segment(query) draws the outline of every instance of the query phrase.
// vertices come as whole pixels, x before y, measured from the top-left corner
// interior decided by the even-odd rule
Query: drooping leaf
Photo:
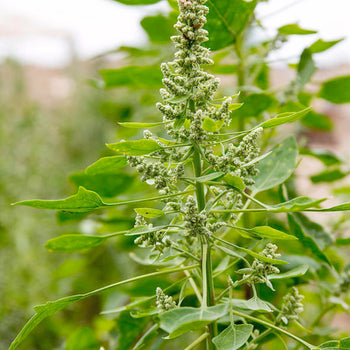
[[[315,72],[316,70],[316,66],[312,56],[312,54],[308,49],[304,49],[301,55],[299,63],[297,69],[298,82],[300,90],[304,87],[306,83],[308,83]]]
[[[329,341],[320,345],[320,348],[326,350],[350,350],[350,336],[349,338],[345,338],[341,340],[335,340]]]
[[[243,191],[245,188],[246,187],[241,177],[235,176],[231,174],[226,174],[224,177],[224,181],[230,186],[240,190]]]
[[[309,267],[308,265],[301,265],[297,267],[285,272],[276,274],[272,274],[268,275],[268,279],[270,280],[274,280],[290,278],[298,277],[302,276],[308,271]]]
[[[333,182],[341,179],[347,176],[350,172],[349,172],[337,167],[338,168],[328,169],[323,171],[317,174],[311,176],[310,178],[313,183],[328,182]]]
[[[72,334],[67,340],[65,350],[98,350],[100,349],[100,345],[96,337],[90,327],[81,327]]]
[[[161,150],[162,148],[155,140],[149,139],[141,139],[143,140],[129,141],[123,141],[116,143],[111,144],[107,144],[107,147],[117,152],[124,153],[127,155],[137,156],[144,155],[151,153],[155,151]]]
[[[99,294],[106,291],[110,290],[119,286],[137,281],[143,280],[157,276],[165,275],[174,272],[178,271],[182,271],[193,268],[194,266],[182,268],[167,269],[155,272],[145,275],[135,277],[106,286],[84,294],[79,294],[62,298],[55,301],[50,301],[45,304],[34,307],[35,313],[33,317],[29,320],[11,344],[9,350],[15,350],[23,341],[36,327],[40,323],[45,319],[55,314],[59,311],[70,305],[75,302],[88,297]]]
[[[227,312],[228,305],[222,304],[211,307],[208,307],[204,309],[200,308],[186,307],[176,308],[172,310],[161,313],[159,317],[160,319],[160,327],[169,334],[167,338],[172,339],[190,331],[194,330],[199,329],[216,320],[225,315]]]
[[[141,21],[141,25],[146,32],[152,42],[157,43],[165,43],[170,42],[170,37],[175,34],[175,30],[173,28],[173,20],[160,14],[159,15],[151,16],[144,17]]]
[[[100,245],[106,241],[106,237],[92,236],[80,234],[70,234],[68,235],[63,235],[52,239],[47,242],[45,246],[49,251],[72,252],[81,250],[85,249],[89,249]]]
[[[270,206],[268,211],[277,213],[280,212],[295,212],[302,211],[309,208],[317,206],[317,205],[326,200],[327,199],[315,199],[317,200],[307,197],[298,197],[291,200],[276,205]]]
[[[317,31],[300,28],[298,24],[288,24],[278,28],[278,32],[283,35],[306,35],[313,34],[317,33]]]
[[[103,79],[106,88],[114,88],[123,86],[127,86],[136,89],[156,89],[162,87],[162,74],[158,66],[128,66],[123,68],[115,69],[109,69],[101,70],[100,73]]]
[[[344,40],[345,39],[341,39],[333,41],[325,41],[321,39],[319,39],[313,43],[308,49],[311,53],[315,54],[316,53],[320,53],[325,51],[329,49],[340,42]]]
[[[257,4],[256,0],[251,1],[239,0],[210,0],[206,3],[209,8],[209,13],[207,17],[208,21],[205,27],[210,33],[210,39],[206,46],[211,48],[214,51],[224,48],[235,43],[237,35],[239,35],[244,29],[248,23],[252,15]]]
[[[257,126],[257,127],[261,127],[265,129],[273,128],[286,123],[290,123],[302,118],[311,111],[311,107],[309,107],[297,112],[286,112],[276,116],[276,117],[265,121]]]
[[[304,231],[300,223],[296,217],[291,214],[288,214],[288,220],[290,228],[290,232],[291,232],[298,238],[300,243],[306,248],[310,250],[314,256],[315,256],[322,261],[325,262],[330,265],[330,263],[327,257],[322,250],[318,245],[314,239],[314,238],[307,235]]]
[[[72,196],[65,199],[57,200],[30,200],[18,202],[12,205],[20,205],[27,206],[40,209],[61,210],[73,212],[88,212],[100,208],[106,207],[108,205],[103,202],[100,196],[95,192],[87,190],[83,187],[79,187],[77,193]]]
[[[98,160],[94,163],[89,166],[85,169],[85,173],[88,175],[92,176],[100,174],[111,174],[116,173],[118,169],[122,168],[127,165],[127,160],[125,156],[111,156],[109,157],[105,157]]]
[[[259,171],[258,175],[254,177],[255,183],[253,187],[253,192],[255,193],[269,189],[281,184],[291,176],[296,166],[296,162],[298,154],[298,149],[294,137],[289,137],[273,148],[271,153],[265,158],[258,163],[256,167]]]
[[[338,77],[327,81],[323,83],[321,88],[317,96],[333,103],[339,104],[346,103],[350,103],[350,76],[344,76],[342,77]]]
[[[213,342],[218,350],[236,350],[242,347],[248,340],[253,330],[253,325],[247,324],[243,324],[235,325],[237,324],[232,324],[228,327],[217,336],[213,338]]]
[[[77,172],[70,175],[69,179],[72,183],[78,187],[82,186],[83,187],[89,190],[95,191],[104,197],[114,197],[124,192],[129,189],[133,182],[134,176],[127,173],[120,172],[118,173],[103,173],[92,175],[85,172]]]
[[[317,149],[319,148],[311,149],[303,148],[298,150],[301,155],[307,155],[316,158],[326,165],[326,166],[339,165],[342,163],[342,160],[335,154],[331,151],[323,149]]]
[[[133,210],[140,215],[147,218],[152,218],[159,217],[163,215],[164,215],[163,211],[158,209],[148,208],[137,208]]]

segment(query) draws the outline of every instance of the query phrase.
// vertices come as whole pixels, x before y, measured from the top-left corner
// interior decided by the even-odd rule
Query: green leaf
[[[233,117],[237,118],[240,117],[257,117],[264,111],[270,108],[276,101],[274,97],[270,95],[261,93],[255,93],[247,96],[243,101],[244,105],[239,109],[234,112]]]
[[[320,345],[320,348],[326,350],[350,350],[350,336],[349,338],[345,338],[341,340],[335,340],[329,341]]]
[[[133,210],[140,215],[147,218],[152,218],[159,217],[164,215],[163,211],[161,210],[150,208],[137,208]]]
[[[160,14],[155,16],[150,16],[144,17],[141,21],[141,25],[148,35],[150,40],[154,43],[166,43],[170,42],[170,37],[174,35],[175,31],[173,28],[173,21],[167,17]]]
[[[117,327],[119,335],[118,341],[118,345],[114,350],[130,350],[137,341],[140,335],[146,327],[149,321],[147,318],[134,318],[130,315],[130,311],[122,311],[117,320]]]
[[[154,4],[160,1],[161,0],[113,0],[126,5],[149,5]]]
[[[198,177],[194,178],[195,181],[199,182],[203,182],[216,180],[221,178],[226,174],[222,172],[214,172]]]
[[[175,104],[177,104],[185,101],[190,97],[187,95],[183,95],[181,96],[177,96],[167,99],[167,103],[168,102]]]
[[[108,205],[103,202],[100,196],[95,192],[87,190],[83,187],[79,187],[78,192],[72,196],[65,199],[57,200],[30,200],[18,202],[12,205],[20,205],[27,206],[40,209],[61,210],[73,212],[88,212],[100,208],[106,207]]]
[[[315,209],[312,211],[323,212],[332,212],[345,211],[349,211],[350,209],[350,203],[342,203],[344,204],[337,205],[329,208]]]
[[[105,157],[98,160],[94,163],[89,166],[85,169],[85,173],[88,175],[92,176],[102,174],[112,174],[117,172],[115,171],[127,165],[127,160],[125,156],[111,156],[109,157]]]
[[[278,115],[274,118],[265,121],[257,126],[258,127],[256,128],[261,127],[264,129],[268,129],[273,128],[286,123],[290,123],[302,118],[311,111],[311,107],[309,107],[297,112],[286,112]]]
[[[319,39],[312,44],[308,49],[311,53],[315,54],[316,53],[320,53],[325,51],[329,49],[340,42],[344,40],[343,38],[338,40],[332,41],[325,41],[321,39]]]
[[[290,137],[274,147],[269,155],[258,163],[256,167],[259,171],[258,175],[254,177],[255,183],[253,187],[253,192],[256,193],[272,188],[279,185],[288,179],[292,174],[296,166],[298,153],[298,149],[294,137]]]
[[[152,123],[147,123],[129,122],[119,122],[118,124],[126,128],[136,129],[145,128],[152,128],[160,126],[165,124],[164,122]]]
[[[246,229],[247,231],[251,231],[261,237],[264,238],[276,240],[294,240],[298,239],[294,236],[268,226],[258,226],[251,229]]]
[[[350,103],[350,76],[344,76],[342,77],[338,77],[330,80],[324,83],[323,84],[317,96],[333,103],[339,104],[344,103]]]
[[[211,132],[215,132],[217,131],[223,126],[224,122],[223,120],[214,121],[214,120],[208,117],[206,117],[203,122],[202,124],[202,128],[206,131]]]
[[[95,191],[104,197],[114,197],[124,192],[130,188],[133,183],[134,176],[129,174],[120,172],[118,173],[103,173],[92,175],[88,174],[85,172],[77,172],[70,175],[69,179],[72,183],[78,187],[82,186],[83,187],[89,190]]]
[[[248,340],[253,330],[253,325],[247,324],[243,324],[235,325],[237,324],[232,324],[228,327],[217,336],[213,338],[213,342],[218,350],[236,350],[243,346]]]
[[[299,88],[301,91],[307,82],[308,83],[315,72],[316,70],[316,66],[314,61],[312,57],[312,53],[307,49],[304,49],[301,55],[299,63],[298,62],[297,72]]]
[[[240,108],[245,104],[243,103],[231,103],[229,107],[230,112],[231,111],[234,111]]]
[[[75,302],[88,297],[99,294],[103,292],[107,291],[119,286],[137,281],[148,279],[148,278],[158,276],[165,275],[173,272],[182,271],[194,268],[196,266],[184,267],[171,269],[167,269],[155,272],[145,275],[135,277],[122,281],[106,286],[84,294],[80,294],[66,297],[55,301],[50,301],[45,304],[34,307],[35,314],[26,324],[11,344],[9,350],[15,350],[23,341],[36,327],[42,321]]]
[[[298,238],[300,242],[305,248],[310,249],[310,250],[316,257],[330,265],[330,263],[327,257],[323,252],[316,242],[313,237],[308,236],[304,231],[302,226],[297,217],[291,214],[288,214],[288,220],[291,232]]]
[[[270,206],[269,207],[268,211],[277,213],[282,212],[294,212],[303,211],[303,210],[308,208],[317,206],[317,205],[326,200],[327,199],[310,199],[312,198],[301,196],[303,197],[298,197],[293,199],[286,202],[280,203],[276,205]]]
[[[271,280],[276,280],[290,278],[298,277],[302,276],[308,271],[309,267],[308,265],[301,265],[299,266],[283,273],[273,274],[268,275],[268,279]]]
[[[331,151],[323,149],[316,149],[318,148],[312,149],[303,148],[298,150],[301,155],[306,155],[311,156],[319,160],[324,164],[327,166],[338,165],[342,164],[342,160],[335,154]]]
[[[310,111],[301,121],[303,125],[309,128],[309,129],[321,131],[329,131],[333,130],[334,125],[332,119],[328,116],[324,114],[318,113],[314,111]]]
[[[233,308],[236,309],[236,308],[245,310],[258,311],[272,312],[274,307],[273,306],[273,305],[260,299],[259,297],[255,296],[252,297],[252,298],[248,300],[240,299],[233,299],[232,302]]]
[[[158,66],[128,66],[123,68],[115,69],[109,69],[101,70],[100,73],[103,79],[106,88],[114,88],[123,86],[127,86],[136,89],[156,89],[162,87],[162,74]]]
[[[288,24],[278,28],[278,32],[283,35],[306,35],[313,34],[317,33],[317,31],[304,29],[298,26],[300,25],[296,24]]]
[[[227,313],[228,305],[221,304],[212,307],[208,307],[204,309],[200,308],[186,307],[176,308],[172,310],[161,313],[159,317],[160,319],[160,327],[169,334],[167,338],[172,339],[190,331],[199,329],[216,320],[223,316]]]
[[[240,190],[243,191],[245,188],[246,187],[241,177],[235,176],[231,174],[226,174],[224,177],[224,181],[230,186]]]
[[[209,8],[209,13],[207,17],[207,23],[205,27],[210,32],[210,39],[206,45],[214,51],[224,48],[235,43],[237,37],[245,28],[247,26],[257,4],[257,1],[233,0],[210,0],[206,3]]]
[[[328,169],[310,177],[310,178],[313,183],[328,182],[333,182],[341,179],[347,176],[350,172],[346,172],[344,171],[340,168],[334,168],[332,169]]]
[[[100,349],[100,345],[96,337],[90,327],[81,327],[70,336],[67,341],[66,344],[65,350],[98,350]]]
[[[153,338],[157,336],[158,334],[158,330],[159,326],[156,324],[154,325],[142,335],[132,349],[133,350],[138,350],[142,348],[143,348],[144,345]]]
[[[100,245],[105,242],[107,238],[103,237],[95,236],[91,236],[79,234],[71,234],[67,235],[63,235],[49,240],[44,247],[50,251],[71,252],[92,248]]]
[[[107,144],[107,147],[117,152],[125,153],[127,155],[136,156],[145,155],[162,149],[162,148],[155,140],[149,139],[141,139],[143,140],[129,141],[123,141],[116,143],[111,144]]]

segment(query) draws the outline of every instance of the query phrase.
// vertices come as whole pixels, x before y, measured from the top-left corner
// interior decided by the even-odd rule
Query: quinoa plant
[[[330,213],[350,210],[350,202],[325,208],[319,205],[326,199],[314,199],[307,197],[293,197],[291,177],[297,163],[298,150],[294,137],[289,137],[265,153],[260,150],[260,137],[266,131],[300,119],[310,112],[310,108],[276,115],[246,129],[234,130],[230,128],[232,112],[242,107],[239,95],[216,97],[220,81],[202,67],[213,64],[209,49],[202,45],[208,40],[208,33],[205,29],[207,12],[206,0],[178,0],[179,14],[175,28],[178,34],[171,38],[177,50],[173,61],[161,65],[164,87],[160,92],[163,101],[156,104],[163,118],[157,123],[135,122],[120,123],[124,128],[144,129],[143,139],[118,142],[106,145],[119,155],[102,158],[86,169],[85,174],[92,176],[112,172],[128,165],[139,174],[140,180],[158,192],[151,196],[114,202],[106,201],[96,192],[81,187],[73,196],[60,200],[32,200],[15,203],[37,208],[58,210],[65,215],[81,216],[100,215],[117,207],[132,206],[135,213],[134,227],[127,230],[104,234],[88,235],[65,235],[49,240],[46,246],[51,251],[76,251],[96,247],[118,236],[132,237],[138,252],[143,251],[143,261],[152,261],[155,271],[127,279],[86,293],[70,296],[35,307],[35,315],[30,319],[10,346],[10,350],[14,350],[41,321],[75,302],[124,285],[159,278],[159,284],[151,294],[103,313],[116,314],[127,311],[138,321],[127,330],[134,334],[131,342],[119,343],[118,349],[162,348],[192,349],[199,345],[206,349],[257,349],[271,341],[281,349],[350,349],[350,339],[330,340],[320,345],[312,340],[319,339],[315,327],[329,311],[345,302],[350,281],[348,269],[337,266],[336,261],[319,244],[311,230],[325,234],[321,227],[301,212]],[[321,311],[312,324],[306,324],[302,319],[304,297],[299,289],[307,289],[308,285],[323,288],[322,280],[328,280],[323,295],[328,308]],[[293,256],[287,253],[303,249],[310,252],[323,269],[318,272],[310,265],[293,260]],[[267,203],[260,193],[277,187],[279,203]],[[287,215],[288,227],[277,227],[269,223],[277,215]],[[265,224],[256,226],[251,224],[251,215],[263,215]],[[100,344],[92,343],[91,348],[98,348]],[[328,237],[329,245],[333,244],[332,237]]]

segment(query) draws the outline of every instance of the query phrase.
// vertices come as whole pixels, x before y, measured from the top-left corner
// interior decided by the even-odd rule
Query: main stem
[[[202,308],[209,306],[213,306],[215,303],[215,298],[212,268],[211,245],[207,237],[200,237],[201,249],[201,257],[202,275],[203,291],[202,293],[203,297],[202,304]],[[193,163],[195,176],[200,178],[202,170],[200,151],[198,144],[194,144]],[[201,211],[205,209],[205,201],[204,184],[200,182],[196,182],[196,196],[197,200],[198,210]],[[215,324],[210,324],[208,327],[209,331],[209,335],[207,339],[206,346],[207,350],[215,349],[211,339],[217,335],[217,328]]]

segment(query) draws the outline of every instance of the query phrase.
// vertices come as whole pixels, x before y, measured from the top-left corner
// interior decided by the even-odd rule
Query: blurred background
[[[10,207],[9,203],[28,198],[61,198],[72,192],[77,184],[76,176],[66,180],[68,175],[83,169],[101,156],[109,154],[103,144],[130,135],[130,131],[122,131],[116,126],[119,120],[156,120],[159,116],[154,108],[161,80],[148,74],[146,81],[131,82],[127,80],[114,84],[115,89],[103,89],[98,72],[103,69],[143,65],[158,66],[160,62],[171,58],[173,49],[168,39],[174,19],[166,0],[147,6],[129,6],[110,0],[0,0],[0,251],[0,348],[5,349],[28,317],[32,312],[32,306],[76,291],[89,290],[119,278],[120,258],[115,258],[113,248],[101,248],[93,253],[75,254],[50,254],[43,246],[48,239],[63,233],[89,229],[86,223],[55,224],[55,214],[18,207]],[[316,35],[294,36],[280,49],[273,51],[267,58],[271,68],[271,86],[287,84],[294,75],[293,64],[298,62],[303,49],[319,38],[330,41],[346,38],[330,50],[314,57],[318,70],[313,79],[319,81],[350,74],[350,31],[349,20],[350,4],[348,0],[321,1],[317,0],[271,0],[258,4],[257,17],[265,28],[264,32],[257,30],[250,38],[252,42],[275,35],[277,28],[287,23],[298,23],[301,27],[318,31]],[[302,131],[310,146],[331,149],[340,157],[349,161],[350,131],[349,104],[334,105],[323,100],[315,102],[320,113],[324,116],[318,125],[304,125]],[[92,298],[71,310],[65,311],[45,322],[22,349],[43,349],[62,348],[61,337],[68,336],[74,323],[91,324],[102,332],[109,330],[114,326],[93,316],[100,307],[98,299]],[[322,164],[307,158],[301,171],[300,189],[309,195],[310,174],[322,170]],[[158,22],[165,37],[158,37],[143,18],[148,17],[162,19]],[[337,169],[340,181],[346,179],[350,169]],[[224,86],[232,84],[233,78],[221,71]],[[320,181],[317,195],[329,192],[329,188]]]

